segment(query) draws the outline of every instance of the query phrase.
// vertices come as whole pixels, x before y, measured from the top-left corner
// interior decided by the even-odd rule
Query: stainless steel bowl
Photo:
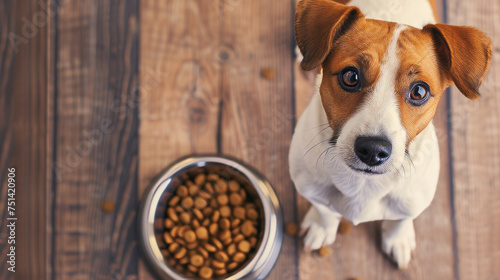
[[[176,272],[167,265],[160,251],[160,245],[162,241],[163,224],[162,219],[165,214],[166,202],[173,193],[180,175],[194,168],[207,167],[221,168],[222,172],[227,172],[230,176],[243,177],[253,186],[253,190],[246,191],[254,192],[253,196],[259,198],[262,204],[263,217],[262,238],[258,249],[253,258],[247,262],[245,266],[234,274],[224,279],[264,279],[272,269],[278,257],[283,241],[283,217],[280,205],[276,195],[269,182],[259,173],[250,167],[234,159],[220,156],[190,156],[181,159],[172,164],[155,179],[144,194],[139,214],[140,238],[142,251],[149,265],[162,279],[187,279]]]

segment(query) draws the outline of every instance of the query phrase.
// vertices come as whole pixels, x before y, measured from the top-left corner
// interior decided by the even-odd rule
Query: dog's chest
[[[351,185],[351,188],[357,189],[357,193],[353,196],[349,197],[340,192],[337,188],[330,186],[332,190],[329,196],[329,206],[356,225],[363,222],[378,220],[397,220],[416,216],[424,209],[426,205],[425,201],[422,201],[422,196],[402,187],[397,189],[393,189],[396,185],[405,186],[405,184],[390,184],[393,188],[377,185],[371,182],[358,182],[358,185]]]

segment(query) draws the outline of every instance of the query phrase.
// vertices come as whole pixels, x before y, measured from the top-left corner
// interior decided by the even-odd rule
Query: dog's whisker
[[[309,128],[302,130],[303,132],[319,128],[324,126],[327,125],[329,126],[329,123],[327,122],[322,124],[321,124],[317,126]]]
[[[328,126],[324,128],[319,131],[309,142],[305,147],[308,147],[316,138],[317,137],[324,131],[330,127]]]
[[[307,150],[306,153],[305,152],[302,158],[303,160],[305,156],[314,148],[322,143],[326,141],[328,141],[331,139],[327,138],[329,139],[325,139],[319,142]]]
[[[332,147],[330,146],[329,146],[321,153],[320,154],[317,159],[316,162],[316,171],[317,173],[318,162],[322,155],[326,152]]]

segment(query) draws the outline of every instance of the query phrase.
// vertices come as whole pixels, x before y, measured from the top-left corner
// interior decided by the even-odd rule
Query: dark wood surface
[[[500,279],[500,146],[500,69],[500,37],[499,33],[500,19],[500,5],[499,1],[489,2],[449,1],[447,15],[448,21],[452,24],[472,25],[482,30],[492,39],[493,49],[491,69],[481,89],[481,99],[476,102],[472,102],[463,97],[456,88],[452,88],[450,96],[451,102],[450,114],[452,173],[452,198],[454,202],[454,214],[453,218],[455,234],[457,272],[461,279]]]
[[[314,92],[314,74],[301,72],[294,60],[293,17],[295,1],[191,0],[125,0],[58,0],[49,11],[47,23],[37,27],[37,33],[15,51],[8,38],[9,31],[23,35],[24,16],[30,22],[36,13],[46,11],[41,1],[1,1],[0,6],[1,23],[0,44],[0,214],[2,228],[0,234],[0,279],[156,279],[141,259],[137,237],[137,211],[139,199],[153,177],[170,162],[190,153],[219,153],[233,156],[249,163],[267,176],[273,185],[283,206],[286,222],[299,222],[309,207],[308,202],[296,194],[288,174],[287,154],[294,124]],[[357,226],[348,234],[339,236],[329,257],[325,258],[303,251],[301,240],[286,236],[280,257],[269,279],[438,279],[500,279],[500,117],[500,98],[497,93],[500,49],[500,2],[444,0],[436,3],[445,23],[476,26],[492,37],[494,53],[491,71],[482,88],[482,100],[470,102],[453,87],[440,104],[435,119],[441,153],[441,171],[438,189],[433,203],[415,222],[417,234],[417,250],[408,270],[400,271],[380,251],[380,223],[368,223]],[[17,241],[18,269],[15,275],[7,272],[6,216],[7,167],[16,166],[18,215]],[[105,200],[114,205],[113,211],[105,211],[101,205]]]
[[[137,101],[139,41],[138,1],[62,1],[55,16],[51,50],[54,73],[54,89],[50,96],[53,100],[53,114],[48,121],[53,123],[53,173],[52,184],[48,186],[50,198],[48,226],[51,232],[48,250],[48,279],[133,279],[138,277],[138,254],[136,222],[136,214],[138,206],[138,105]],[[101,204],[109,200],[116,208],[111,212],[103,211]]]
[[[47,60],[46,59],[48,32],[46,12],[37,4],[43,5],[45,1],[0,1],[0,150],[0,255],[0,279],[36,279],[45,275],[47,270],[46,260],[47,244],[46,222],[47,218],[45,197],[50,186],[45,185],[46,175],[46,164],[48,155],[46,150],[47,116],[48,77],[46,71]],[[16,261],[15,274],[8,271],[7,257],[11,244],[7,244],[7,237],[10,233],[7,228],[9,214],[7,210],[7,185],[8,168],[15,168],[16,192],[15,200],[16,234]],[[23,18],[27,19],[32,25],[25,24]],[[35,14],[41,15],[33,21]]]

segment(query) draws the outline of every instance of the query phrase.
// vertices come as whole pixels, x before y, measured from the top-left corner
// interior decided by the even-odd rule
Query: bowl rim
[[[139,236],[141,250],[147,264],[162,278],[169,277],[175,279],[187,279],[168,266],[164,260],[159,248],[154,231],[154,223],[156,210],[160,198],[168,187],[171,181],[178,173],[191,168],[202,167],[208,164],[218,164],[231,167],[244,176],[254,188],[261,202],[264,213],[264,231],[259,248],[250,261],[240,270],[224,279],[264,279],[273,268],[281,251],[283,240],[283,213],[277,196],[267,178],[254,168],[233,157],[223,155],[201,154],[181,157],[170,164],[165,168],[152,180],[147,189],[143,193],[139,211]]]

